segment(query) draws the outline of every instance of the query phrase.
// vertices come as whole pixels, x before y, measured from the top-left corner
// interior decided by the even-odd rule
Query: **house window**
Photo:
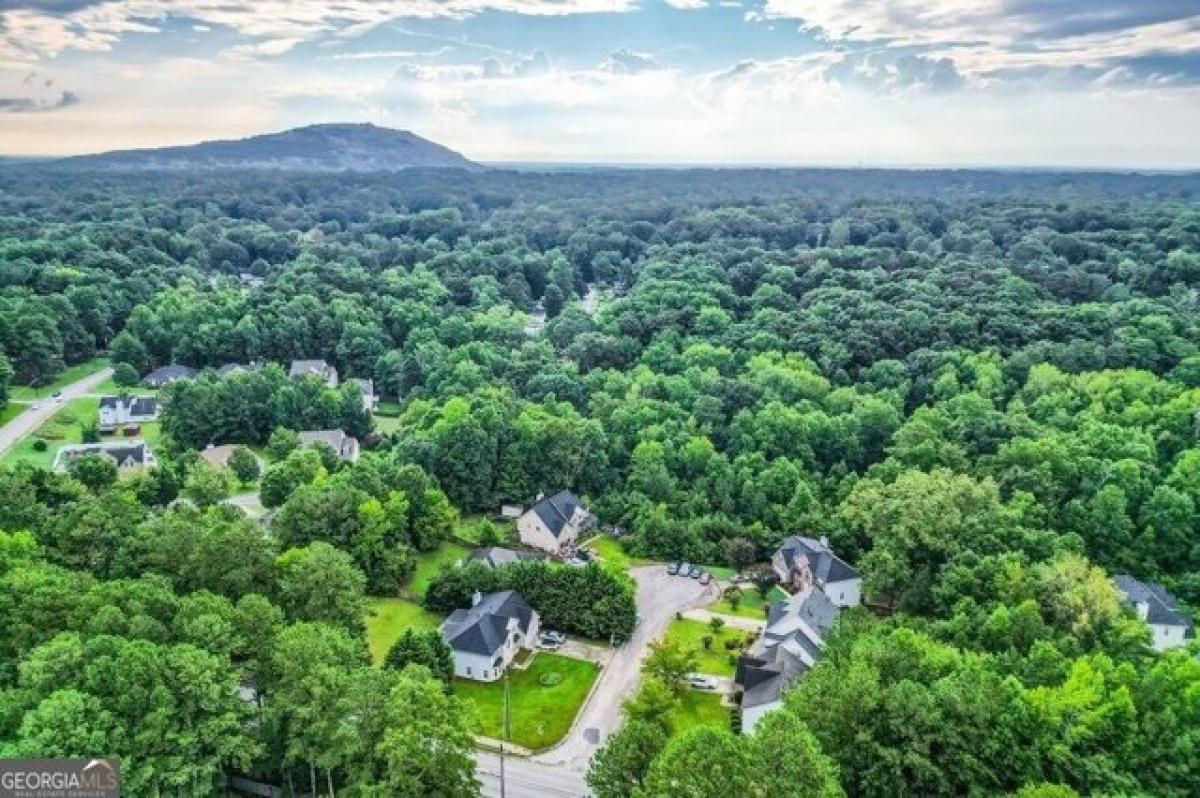
[[[466,667],[465,672],[466,670],[466,675],[469,676],[473,673],[470,667]]]

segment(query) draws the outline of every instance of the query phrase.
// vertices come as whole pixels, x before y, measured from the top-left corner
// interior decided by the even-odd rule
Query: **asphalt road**
[[[55,414],[68,401],[88,394],[91,389],[108,379],[112,374],[112,368],[105,368],[61,389],[61,396],[57,399],[46,398],[30,404],[27,410],[14,418],[0,429],[0,455],[2,455],[23,438],[34,431]],[[34,404],[39,406],[34,410]]]
[[[716,582],[706,587],[691,579],[668,576],[664,564],[631,569],[630,574],[635,580],[639,622],[630,640],[617,649],[571,731],[559,745],[549,751],[529,758],[506,757],[506,798],[580,798],[588,795],[585,776],[592,755],[621,724],[621,703],[636,690],[641,676],[641,664],[652,642],[663,635],[677,613],[708,604],[720,597]],[[499,760],[497,754],[480,752],[476,757],[484,796],[496,798],[500,797]]]

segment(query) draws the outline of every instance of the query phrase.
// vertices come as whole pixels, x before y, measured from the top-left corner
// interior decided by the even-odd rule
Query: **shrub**
[[[548,672],[539,676],[539,683],[545,687],[551,687],[560,684],[564,678],[560,672]]]
[[[44,452],[48,449],[48,445],[47,441],[41,438],[37,438],[39,439],[35,439],[32,445],[33,450],[37,452]]]

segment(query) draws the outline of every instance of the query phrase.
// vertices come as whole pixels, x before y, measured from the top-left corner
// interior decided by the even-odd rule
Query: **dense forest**
[[[765,731],[778,746],[705,730],[675,738],[634,721],[604,750],[641,752],[599,795],[700,795],[713,777],[748,793],[780,744],[804,750],[828,783],[780,780],[773,795],[1196,794],[1200,791],[1200,665],[1191,649],[1153,654],[1146,626],[1121,606],[1108,574],[1160,581],[1189,605],[1200,600],[1200,176],[978,172],[774,171],[413,172],[384,176],[101,174],[9,166],[0,178],[0,384],[39,384],[102,351],[141,374],[167,363],[212,370],[227,363],[323,358],[399,405],[397,424],[374,434],[353,393],[292,382],[276,369],[201,378],[165,392],[166,466],[137,477],[0,469],[0,752],[68,753],[97,743],[132,757],[135,794],[206,787],[233,770],[304,782],[316,773],[344,795],[472,795],[469,718],[427,670],[369,668],[360,629],[363,595],[393,593],[417,554],[444,540],[456,518],[566,486],[587,497],[605,526],[625,529],[631,555],[743,566],[763,561],[788,534],[824,535],[861,570],[874,612],[847,613],[824,657]],[[280,449],[263,478],[263,503],[279,508],[268,539],[236,511],[210,503],[192,451],[232,440]],[[353,466],[298,449],[278,429],[336,424],[370,439],[371,451]],[[626,607],[588,623],[603,631],[632,622]],[[231,687],[251,681],[266,699],[255,711]]]

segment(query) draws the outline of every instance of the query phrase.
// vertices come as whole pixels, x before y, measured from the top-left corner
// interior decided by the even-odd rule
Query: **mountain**
[[[326,172],[349,171],[393,171],[411,168],[454,168],[477,170],[484,168],[456,152],[407,131],[379,127],[369,124],[320,124],[242,139],[203,142],[195,145],[118,151],[67,158],[57,163],[91,169],[272,169]]]

